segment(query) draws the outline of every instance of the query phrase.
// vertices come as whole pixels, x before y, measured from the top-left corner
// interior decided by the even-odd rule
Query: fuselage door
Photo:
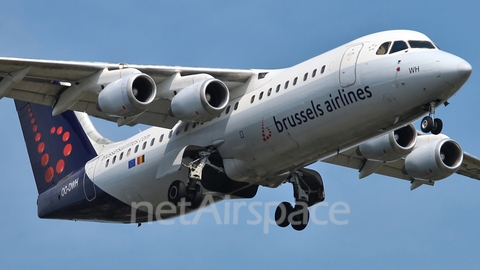
[[[347,48],[343,56],[342,60],[340,64],[339,73],[340,73],[339,78],[341,88],[342,87],[347,87],[354,84],[356,81],[356,65],[358,57],[363,46],[363,44],[359,44]]]
[[[85,196],[88,201],[91,201],[95,199],[96,195],[96,191],[94,183],[95,166],[96,166],[98,160],[98,156],[92,160],[89,161],[85,166],[85,170],[83,182],[84,192]]]

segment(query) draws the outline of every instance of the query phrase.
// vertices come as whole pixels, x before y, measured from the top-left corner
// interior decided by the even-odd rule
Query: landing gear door
[[[95,167],[98,161],[98,157],[88,162],[85,166],[85,171],[83,184],[85,197],[88,201],[92,201],[95,199],[96,195],[96,191],[94,183],[94,179]]]
[[[343,56],[342,60],[340,64],[339,74],[340,87],[347,87],[355,84],[356,80],[356,65],[358,57],[363,46],[363,44],[359,44],[347,48]]]

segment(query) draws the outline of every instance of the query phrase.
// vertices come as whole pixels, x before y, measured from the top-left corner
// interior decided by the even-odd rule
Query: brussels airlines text
[[[325,112],[321,104],[316,104],[312,99],[310,102],[310,106],[301,111],[291,115],[278,121],[274,115],[273,119],[277,130],[280,133],[287,129],[292,126],[292,128],[324,115]],[[373,95],[368,86],[363,88],[359,88],[355,91],[351,91],[347,92],[343,89],[337,91],[338,94],[336,96],[332,96],[332,94],[329,94],[330,99],[324,102],[325,110],[328,112],[332,112],[341,108],[363,100],[371,98]]]

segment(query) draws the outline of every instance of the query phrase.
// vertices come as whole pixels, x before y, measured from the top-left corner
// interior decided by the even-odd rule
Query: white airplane
[[[299,231],[307,227],[309,216],[308,207],[325,200],[323,181],[320,174],[304,167],[319,160],[359,170],[360,178],[376,173],[410,181],[412,190],[424,184],[430,185],[455,173],[480,180],[480,160],[464,152],[458,143],[441,133],[443,122],[435,116],[435,110],[457,92],[470,76],[472,68],[465,60],[441,50],[425,35],[416,31],[396,30],[367,35],[292,67],[274,70],[250,70],[75,62],[9,58],[0,58],[0,97],[14,98],[38,190],[38,214],[40,218],[138,223],[178,216],[225,198],[254,198],[259,186],[274,188],[286,182],[293,184],[295,205],[283,201],[275,211],[276,223],[282,227],[290,225]],[[120,126],[142,123],[153,127],[124,141],[113,142],[101,136],[92,125],[88,115],[116,122]],[[410,123],[422,117],[420,133]]]

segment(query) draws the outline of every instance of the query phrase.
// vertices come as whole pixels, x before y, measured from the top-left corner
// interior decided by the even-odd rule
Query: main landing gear
[[[442,130],[443,126],[443,122],[440,118],[436,118],[434,117],[435,113],[435,108],[437,104],[437,102],[431,102],[428,107],[429,107],[429,115],[424,117],[421,122],[421,130],[426,133],[430,132],[435,135],[439,134]]]
[[[215,151],[208,149],[207,150],[198,152],[199,157],[191,162],[187,164],[182,165],[189,169],[189,180],[186,185],[183,181],[177,180],[173,181],[168,190],[168,201],[176,205],[181,202],[184,197],[185,201],[190,203],[186,206],[192,209],[195,209],[199,207],[203,199],[203,189],[200,184],[202,179],[202,173],[205,165],[207,165],[219,171],[219,172],[223,172],[223,168],[218,167],[212,164],[208,159],[210,155]]]
[[[298,231],[305,229],[308,224],[310,215],[309,212],[308,207],[317,203],[321,202],[325,199],[322,179],[317,173],[318,177],[312,177],[312,175],[308,175],[304,176],[303,172],[299,171],[295,171],[288,177],[286,181],[292,183],[294,192],[295,206],[293,206],[287,202],[283,202],[278,205],[275,212],[275,220],[277,225],[281,227],[287,227],[289,224],[294,229]]]

